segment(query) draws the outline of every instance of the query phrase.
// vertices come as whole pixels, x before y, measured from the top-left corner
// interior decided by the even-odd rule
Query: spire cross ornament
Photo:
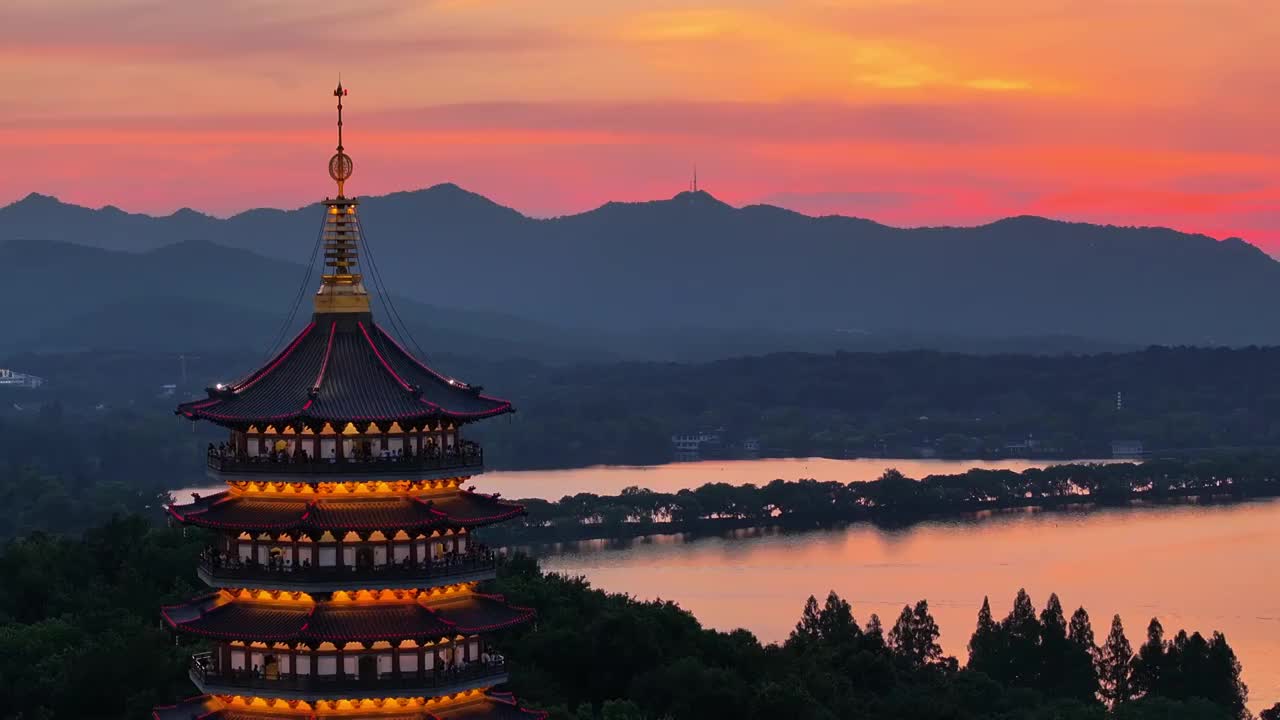
[[[350,157],[345,154],[342,142],[342,98],[347,95],[347,90],[343,88],[340,81],[333,94],[338,98],[337,110],[338,114],[337,126],[338,130],[338,143],[336,148],[337,152],[332,156],[329,162],[329,175],[338,183],[338,198],[344,198],[344,183],[351,176],[353,169],[353,163]]]

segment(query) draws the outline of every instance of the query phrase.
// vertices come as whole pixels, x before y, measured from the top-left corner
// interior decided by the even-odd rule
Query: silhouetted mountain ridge
[[[305,279],[303,266],[198,239],[186,240],[137,254],[50,240],[0,240],[0,250],[6,258],[10,281],[0,286],[0,301],[21,311],[10,313],[0,344],[2,350],[62,351],[88,349],[123,349],[157,351],[186,351],[218,348],[262,353],[277,335],[301,285],[304,291],[291,330],[310,319],[312,294],[318,283],[318,268]],[[543,324],[509,315],[427,305],[402,298],[393,300],[409,331],[431,351],[442,348],[456,352],[527,356],[549,359],[603,357],[584,339]],[[378,304],[380,320],[389,324],[388,313]]]
[[[1280,266],[1260,250],[1237,238],[1222,240],[1160,228],[1102,226],[1020,215],[975,227],[893,228],[866,219],[837,216],[814,217],[769,205],[729,206],[705,191],[682,192],[667,200],[607,203],[585,213],[534,219],[452,184],[361,199],[361,214],[377,268],[393,292],[422,303],[493,313],[513,313],[545,325],[629,337],[658,337],[670,330],[820,336],[849,330],[876,336],[979,338],[1079,337],[1107,344],[1239,344],[1280,342],[1280,329],[1268,311],[1280,301]],[[256,209],[223,220],[184,210],[162,218],[70,206],[44,196],[33,195],[0,211],[0,238],[65,241],[139,253],[186,240],[205,241],[301,263],[308,257],[322,218],[318,203],[292,211]]]

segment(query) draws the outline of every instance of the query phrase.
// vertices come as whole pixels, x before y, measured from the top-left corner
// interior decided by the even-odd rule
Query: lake
[[[505,498],[538,498],[554,500],[577,493],[618,494],[627,486],[638,486],[661,492],[672,492],[713,482],[724,482],[736,485],[751,483],[763,485],[775,479],[794,480],[804,478],[845,482],[877,479],[887,467],[895,467],[909,477],[918,479],[930,474],[960,473],[972,468],[1020,470],[1070,462],[1111,462],[1094,460],[1067,461],[1007,460],[984,461],[978,460],[784,458],[776,459],[683,462],[652,466],[601,466],[560,470],[494,471],[475,477],[474,485],[482,492],[500,492]],[[174,490],[172,494],[178,502],[189,502],[192,491],[206,495],[224,490],[223,486],[205,485]]]
[[[850,459],[806,458],[782,458],[746,460],[708,460],[649,466],[601,466],[566,470],[489,472],[476,478],[477,489],[487,492],[500,492],[507,498],[531,497],[558,500],[564,496],[584,492],[616,495],[630,485],[661,492],[671,492],[715,482],[764,485],[775,479],[794,480],[804,478],[845,482],[877,479],[887,468],[894,467],[909,477],[919,479],[931,474],[963,473],[971,468],[1021,470],[1071,462],[1111,462],[1092,460],[1069,461],[1009,460],[957,460],[868,458]]]
[[[942,630],[942,647],[963,661],[983,595],[989,595],[997,619],[1007,613],[1018,589],[1025,586],[1039,611],[1052,591],[1058,594],[1068,615],[1081,604],[1089,611],[1098,641],[1105,640],[1113,614],[1120,614],[1134,649],[1143,642],[1148,621],[1158,616],[1169,638],[1179,629],[1224,632],[1243,665],[1254,712],[1280,700],[1280,564],[1280,501],[1260,501],[1231,505],[1146,507],[1074,512],[1014,511],[888,530],[864,524],[822,531],[792,532],[762,531],[696,539],[666,536],[626,541],[591,541],[536,548],[545,568],[588,577],[595,586],[644,598],[678,601],[705,625],[723,630],[745,627],[766,642],[786,639],[810,593],[821,599],[833,588],[851,603],[860,622],[875,612],[890,627],[903,605],[926,598]]]

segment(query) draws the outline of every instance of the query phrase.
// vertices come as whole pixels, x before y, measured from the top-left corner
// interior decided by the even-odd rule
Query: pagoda
[[[338,196],[324,201],[323,273],[310,322],[268,363],[235,383],[208,388],[208,397],[178,406],[177,414],[225,427],[227,440],[208,447],[208,474],[227,485],[227,490],[167,509],[175,522],[209,530],[214,541],[202,555],[197,574],[211,591],[181,604],[162,607],[163,622],[176,633],[200,638],[207,649],[192,658],[188,675],[202,694],[154,711],[156,720],[207,718],[366,718],[382,720],[537,719],[546,715],[522,709],[510,695],[495,691],[508,680],[507,666],[494,634],[532,620],[534,613],[478,588],[497,573],[495,554],[473,538],[476,529],[521,515],[524,508],[461,487],[485,467],[482,448],[461,436],[465,424],[514,411],[511,404],[431,369],[374,320],[359,266],[362,241],[357,199],[344,195],[354,165],[342,146],[342,101],[347,92],[338,84],[338,146],[328,165]]]

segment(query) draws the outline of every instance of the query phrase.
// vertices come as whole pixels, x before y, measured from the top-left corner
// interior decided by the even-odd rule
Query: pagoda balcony
[[[218,481],[273,482],[362,482],[372,479],[433,480],[484,473],[484,453],[478,445],[467,443],[461,451],[431,452],[400,455],[316,458],[305,454],[281,454],[253,455],[232,453],[212,446],[207,455],[208,475]]]
[[[352,699],[381,698],[396,696],[439,697],[475,689],[489,688],[507,682],[509,678],[507,664],[504,658],[466,663],[452,667],[414,672],[319,675],[282,673],[269,677],[262,672],[244,669],[221,671],[213,653],[200,653],[192,657],[188,676],[202,693],[218,695],[260,696],[291,700]]]
[[[487,548],[478,548],[472,552],[415,563],[408,561],[387,564],[319,566],[311,565],[264,564],[227,557],[211,550],[202,554],[197,570],[199,578],[211,587],[224,588],[251,587],[257,589],[310,592],[332,592],[357,588],[400,589],[415,589],[496,579],[497,555]]]

